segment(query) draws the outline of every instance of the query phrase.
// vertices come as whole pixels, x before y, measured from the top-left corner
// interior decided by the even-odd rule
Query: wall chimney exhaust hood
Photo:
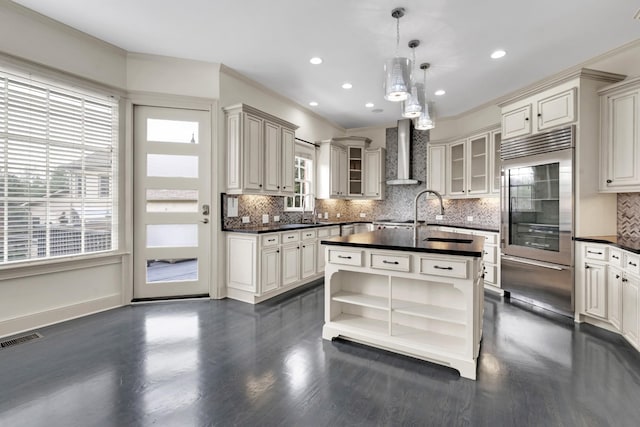
[[[398,120],[398,136],[397,171],[397,179],[394,179],[386,181],[386,185],[415,185],[420,183],[420,181],[410,178],[410,174],[411,132],[411,119]]]

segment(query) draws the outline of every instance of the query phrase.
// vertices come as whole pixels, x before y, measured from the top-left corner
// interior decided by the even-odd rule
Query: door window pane
[[[198,144],[198,122],[172,120],[154,119],[147,119],[147,141],[152,142],[188,143]]]
[[[198,178],[198,156],[178,155],[152,154],[147,154],[147,176],[152,177],[169,177],[192,178]]]
[[[193,280],[198,280],[198,259],[161,259],[159,260],[147,260],[147,283],[160,282],[167,282]]]
[[[198,212],[198,190],[170,189],[146,189],[146,212],[182,212],[187,213]]]
[[[147,225],[147,248],[160,247],[198,247],[198,224],[155,224],[153,225]]]

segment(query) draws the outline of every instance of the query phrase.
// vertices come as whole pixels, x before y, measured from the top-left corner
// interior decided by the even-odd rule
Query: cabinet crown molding
[[[243,103],[224,107],[222,108],[225,113],[230,114],[241,112],[245,113],[249,113],[253,114],[282,126],[294,130],[298,130],[299,126],[275,116],[265,112],[256,108]]]
[[[598,92],[599,95],[607,94],[616,91],[621,90],[625,90],[630,88],[634,88],[640,86],[640,75],[632,78],[628,78],[624,80],[602,88]]]
[[[319,141],[319,143],[338,143],[345,146],[349,145],[353,145],[366,146],[372,142],[371,138],[366,137],[354,136],[348,137],[335,137],[330,139]]]
[[[550,78],[537,82],[518,91],[513,95],[503,98],[497,105],[502,108],[548,89],[552,88],[575,79],[586,79],[611,83],[616,83],[626,78],[626,75],[601,71],[586,68],[582,68],[577,70],[572,70],[558,74]]]

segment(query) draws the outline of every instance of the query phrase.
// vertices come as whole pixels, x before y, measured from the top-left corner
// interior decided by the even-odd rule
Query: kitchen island
[[[339,337],[451,367],[459,371],[462,377],[476,379],[476,365],[482,333],[483,295],[482,267],[483,239],[478,236],[432,231],[422,227],[415,241],[412,230],[388,229],[322,240],[325,250],[325,324],[323,328],[323,338],[329,340]]]

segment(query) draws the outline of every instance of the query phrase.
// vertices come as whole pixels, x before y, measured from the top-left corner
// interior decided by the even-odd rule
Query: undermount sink
[[[423,241],[434,242],[452,243],[463,244],[469,244],[473,242],[473,239],[457,238],[435,237],[428,237]]]

